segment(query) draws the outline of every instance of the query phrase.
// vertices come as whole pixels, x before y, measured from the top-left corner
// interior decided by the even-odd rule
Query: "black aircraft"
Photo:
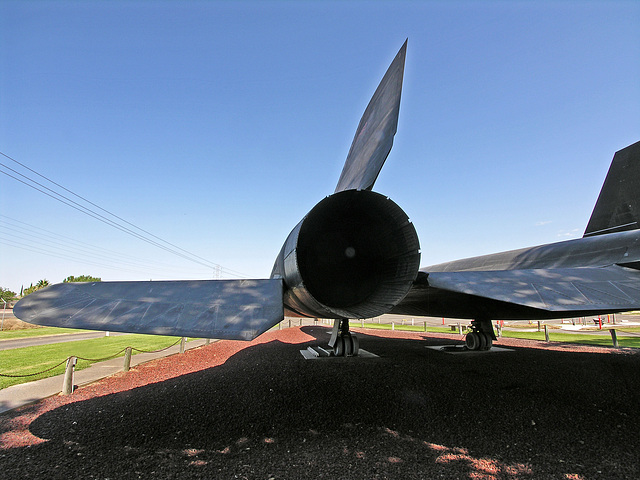
[[[277,257],[269,279],[234,280],[71,283],[57,284],[29,295],[15,305],[15,315],[27,322],[50,326],[210,338],[251,340],[284,319],[284,315],[335,319],[330,344],[336,355],[357,355],[359,341],[349,333],[348,319],[370,318],[387,313],[472,319],[472,328],[465,341],[469,350],[490,348],[495,337],[491,320],[545,319],[620,312],[640,308],[640,141],[616,153],[583,238],[445,263],[420,269],[419,241],[414,227],[402,209],[389,198],[371,190],[391,148],[397,125],[407,42],[404,43],[379,85],[361,119],[335,191],[320,202],[293,228]]]

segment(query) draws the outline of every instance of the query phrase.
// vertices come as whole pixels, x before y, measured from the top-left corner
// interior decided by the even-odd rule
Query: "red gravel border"
[[[640,478],[640,356],[636,350],[550,343],[504,338],[498,343],[514,351],[485,354],[449,354],[424,347],[459,342],[460,336],[374,330],[361,330],[361,346],[380,358],[303,360],[298,350],[327,342],[328,328],[315,326],[268,332],[251,343],[224,341],[152,362],[78,389],[71,397],[58,396],[0,415],[0,478],[367,478],[470,478],[474,479],[567,478]]]

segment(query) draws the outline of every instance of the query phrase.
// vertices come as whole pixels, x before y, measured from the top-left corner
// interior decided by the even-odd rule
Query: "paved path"
[[[105,332],[96,331],[94,332],[88,332],[61,334],[49,335],[33,337],[29,337],[6,340],[0,340],[0,350],[6,350],[34,346],[83,340],[105,337]],[[113,332],[109,332],[109,336],[114,336],[127,335],[127,333]]]
[[[31,403],[50,396],[59,394],[62,389],[64,374],[13,386],[0,390],[0,413]],[[74,373],[74,385],[81,385],[93,382],[123,370],[124,362],[123,356],[94,364],[87,368]],[[136,354],[131,357],[131,367],[162,357],[179,354],[179,344],[161,352]],[[197,339],[186,343],[186,350],[205,345],[205,339]]]

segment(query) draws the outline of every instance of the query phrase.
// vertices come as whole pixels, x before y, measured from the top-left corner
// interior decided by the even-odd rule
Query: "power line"
[[[73,248],[72,253],[74,253],[113,262],[119,262],[126,265],[130,265],[145,269],[152,269],[161,268],[165,270],[172,269],[185,271],[180,267],[159,262],[146,260],[133,256],[124,254],[80,241],[76,239],[55,233],[16,219],[0,214],[0,232],[4,230],[15,238],[25,239],[29,242],[37,241],[39,246],[43,244],[59,249],[68,250],[71,245]],[[27,237],[20,236],[20,234],[27,235]],[[196,274],[202,274],[201,270]]]
[[[182,258],[226,274],[242,278],[248,276],[239,272],[229,269],[190,252],[141,228],[79,195],[2,152],[1,155],[68,193],[118,220],[113,220],[78,202],[50,188],[1,162],[0,165],[16,175],[0,170],[0,172],[15,180],[91,217],[132,236]],[[143,233],[137,232],[121,224],[123,223]]]

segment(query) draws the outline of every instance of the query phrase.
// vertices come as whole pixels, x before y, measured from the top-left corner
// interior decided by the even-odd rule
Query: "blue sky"
[[[405,38],[409,39],[399,125],[394,147],[374,187],[400,204],[414,222],[421,241],[423,265],[582,236],[614,152],[640,139],[640,2],[426,2],[12,2],[0,2],[0,151],[122,218],[190,252],[250,277],[266,278],[286,235],[319,200],[333,192],[357,125],[373,91]],[[0,173],[0,286],[17,290],[44,277],[55,283],[70,275],[90,274],[109,280],[212,279],[213,269],[177,257],[96,221]],[[2,156],[1,162],[26,174],[24,169]]]

